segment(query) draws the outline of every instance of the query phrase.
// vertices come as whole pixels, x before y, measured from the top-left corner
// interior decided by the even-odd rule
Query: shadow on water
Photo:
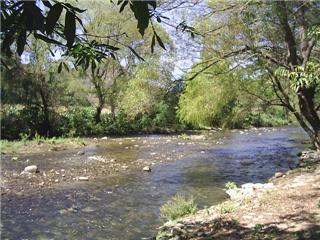
[[[220,202],[226,198],[223,188],[226,181],[233,181],[239,184],[247,182],[262,182],[266,180],[278,171],[285,171],[296,166],[296,153],[304,148],[300,142],[306,138],[301,130],[293,128],[285,128],[274,131],[269,129],[250,132],[229,132],[225,134],[224,144],[220,145],[214,144],[212,138],[205,141],[210,144],[204,151],[202,146],[193,148],[191,153],[179,160],[157,164],[153,168],[151,173],[144,173],[135,170],[116,177],[106,177],[98,181],[86,183],[72,187],[51,190],[39,195],[9,199],[2,199],[2,239],[130,239],[139,239],[153,235],[160,223],[159,212],[159,207],[177,193],[194,196],[200,207],[208,206]],[[139,158],[149,156],[150,148],[154,147],[162,152],[171,151],[177,147],[177,139],[166,145],[157,146],[156,142],[149,141],[148,137],[140,137],[137,141],[145,141],[144,148],[127,150],[131,154],[125,154],[117,147],[119,144],[95,147],[90,151],[98,153],[107,152],[110,156],[120,158],[124,155],[127,162]],[[124,140],[124,146],[130,147],[135,144],[135,139]],[[185,146],[181,151],[189,147]]]

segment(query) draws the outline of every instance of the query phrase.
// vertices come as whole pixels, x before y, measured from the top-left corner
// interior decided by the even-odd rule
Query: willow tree
[[[275,94],[270,97],[251,92],[251,94],[271,105],[278,105],[287,108],[296,118],[302,127],[306,131],[315,147],[320,149],[320,120],[319,116],[320,102],[319,92],[320,84],[320,56],[319,52],[320,24],[320,2],[312,1],[250,1],[246,2],[238,1],[223,2],[210,0],[208,4],[211,13],[198,18],[198,29],[202,30],[203,39],[200,41],[203,45],[202,57],[203,67],[189,78],[193,79],[204,73],[212,66],[222,61],[227,61],[231,67],[229,71],[236,69],[248,70],[247,79],[264,78],[272,87]]]
[[[181,121],[198,127],[217,126],[228,126],[230,117],[232,115],[234,103],[236,102],[238,97],[237,82],[232,73],[221,75],[216,74],[222,71],[227,71],[228,65],[220,63],[208,69],[206,72],[217,76],[210,77],[206,74],[201,75],[195,79],[186,83],[186,86],[179,100],[178,114]],[[187,78],[200,70],[200,66],[196,66],[187,74],[186,78]]]

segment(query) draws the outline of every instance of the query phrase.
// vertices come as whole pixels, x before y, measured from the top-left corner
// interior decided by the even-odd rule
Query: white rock
[[[276,178],[282,177],[284,174],[281,172],[276,172],[274,176]]]
[[[190,139],[195,140],[204,140],[207,138],[203,135],[194,135],[190,137],[192,138]]]
[[[151,168],[149,166],[145,166],[143,169],[143,171],[150,172],[151,172]]]
[[[105,136],[105,137],[100,138],[103,140],[107,140],[109,138]]]
[[[253,183],[244,183],[246,184],[242,184],[241,187],[243,189],[245,189],[254,188],[255,184]]]
[[[36,173],[38,169],[36,165],[31,165],[26,167],[25,166],[24,172],[32,173]]]
[[[89,179],[90,178],[83,176],[78,177],[78,180],[81,181],[88,181]]]

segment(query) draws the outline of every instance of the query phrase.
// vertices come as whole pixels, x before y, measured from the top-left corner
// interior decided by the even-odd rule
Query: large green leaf
[[[148,3],[143,1],[135,1],[130,4],[130,6],[131,8],[134,13],[134,15],[138,22],[137,27],[138,28],[141,35],[143,36],[146,28],[148,27],[150,18],[148,6]]]
[[[46,32],[47,34],[51,34],[52,33],[57,22],[62,12],[63,8],[63,7],[60,3],[56,3],[56,4],[52,6],[48,14],[46,21]]]
[[[53,39],[47,37],[41,34],[38,34],[36,33],[34,34],[35,38],[40,39],[48,43],[59,45],[62,45],[62,43],[60,43],[60,42]]]
[[[69,11],[67,11],[65,20],[65,24],[64,33],[66,37],[67,43],[68,48],[71,48],[73,45],[75,39],[76,27],[76,20],[75,15],[73,12]]]
[[[26,42],[26,30],[24,29],[20,31],[17,41],[17,51],[19,55],[20,56],[21,56],[24,50],[24,49]]]

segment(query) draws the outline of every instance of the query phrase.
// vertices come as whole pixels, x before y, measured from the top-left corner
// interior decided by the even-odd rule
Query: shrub
[[[237,210],[238,206],[235,202],[231,201],[226,201],[222,203],[218,205],[217,204],[217,209],[219,210],[221,214],[225,214],[235,212]]]
[[[185,133],[183,133],[179,135],[178,138],[182,140],[190,140],[191,139],[190,136],[189,136]]]
[[[225,186],[225,187],[227,190],[232,189],[236,189],[237,187],[236,183],[232,182],[230,182],[230,181],[226,183]]]
[[[96,125],[94,117],[95,113],[95,109],[92,107],[76,107],[71,109],[66,112],[62,113],[62,117],[59,124],[60,126],[59,132],[63,133],[69,137],[77,136],[92,135],[95,131],[95,125]]]
[[[176,195],[176,196],[166,203],[160,208],[161,217],[164,219],[169,220],[174,220],[190,214],[194,214],[197,210],[197,207],[195,203],[193,198],[188,198],[180,195]]]

